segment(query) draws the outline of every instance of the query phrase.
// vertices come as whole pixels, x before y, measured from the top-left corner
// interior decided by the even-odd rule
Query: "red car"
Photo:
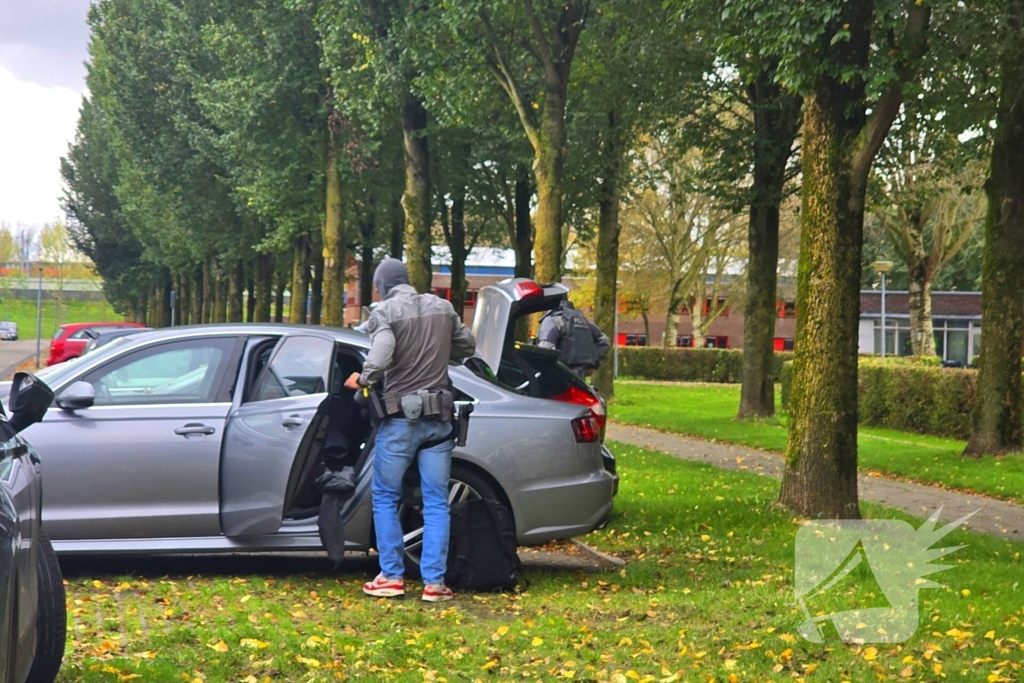
[[[144,328],[140,324],[124,322],[100,322],[98,323],[76,323],[63,325],[59,328],[51,341],[48,365],[54,365],[80,356],[91,337],[89,333],[91,330],[133,327]]]

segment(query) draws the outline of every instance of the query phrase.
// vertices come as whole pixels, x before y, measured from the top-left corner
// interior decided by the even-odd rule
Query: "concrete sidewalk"
[[[861,500],[901,509],[918,517],[927,518],[942,505],[941,520],[952,521],[976,510],[980,510],[964,524],[973,530],[987,533],[1011,540],[1024,541],[1024,507],[1011,503],[973,494],[952,491],[937,487],[859,474],[859,495]],[[664,452],[678,458],[703,462],[726,469],[748,471],[777,479],[781,478],[783,461],[780,455],[743,446],[705,441],[644,428],[610,422],[607,429],[607,439]]]

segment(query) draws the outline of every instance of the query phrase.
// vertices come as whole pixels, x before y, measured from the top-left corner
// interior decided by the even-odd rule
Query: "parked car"
[[[58,553],[136,553],[296,550],[320,548],[316,519],[321,495],[314,483],[331,455],[335,469],[348,463],[358,471],[356,493],[343,509],[347,548],[365,551],[373,546],[369,477],[373,455],[370,423],[360,418],[343,378],[360,370],[369,347],[368,336],[351,330],[264,324],[172,328],[132,335],[67,365],[48,368],[41,373],[54,388],[57,408],[28,433],[42,456],[46,483],[43,518]],[[484,496],[505,502],[512,512],[520,544],[532,544],[584,534],[607,521],[617,484],[612,455],[601,443],[604,403],[550,353],[503,343],[518,316],[556,306],[568,291],[560,285],[544,288],[511,282],[489,297],[484,291],[474,327],[483,356],[450,370],[459,400],[476,404],[466,446],[455,450],[451,476],[452,500]],[[402,512],[411,563],[416,563],[422,529],[414,468]],[[359,446],[339,454],[331,448],[342,435]]]
[[[90,338],[83,350],[81,355],[85,355],[114,341],[133,334],[151,330],[151,328],[145,327],[121,327],[119,328],[99,328],[90,330],[88,334]]]
[[[14,341],[18,341],[18,326],[16,322],[8,321],[0,321],[0,340]]]
[[[45,383],[21,372],[14,380],[9,401],[10,419],[0,410],[0,571],[0,683],[51,683],[58,673],[65,648],[66,624],[65,590],[56,555],[41,527],[41,491],[38,454],[18,433],[42,418],[54,396]]]
[[[66,324],[59,327],[50,343],[50,353],[47,365],[55,365],[80,356],[95,332],[104,329],[127,328],[135,328],[140,329],[144,326],[135,323],[119,322],[99,322],[97,323],[78,323]]]

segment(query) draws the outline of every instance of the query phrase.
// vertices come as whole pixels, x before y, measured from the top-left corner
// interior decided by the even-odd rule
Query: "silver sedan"
[[[58,553],[133,553],[300,550],[321,547],[316,521],[322,493],[314,482],[325,469],[351,465],[356,471],[356,493],[342,508],[346,549],[361,552],[373,547],[369,473],[373,456],[371,428],[341,383],[352,372],[359,371],[370,343],[365,335],[349,330],[266,324],[173,328],[128,336],[72,363],[41,373],[56,395],[54,408],[25,434],[40,454],[44,478],[43,521]],[[454,450],[450,499],[479,496],[502,500],[512,511],[520,544],[532,544],[588,533],[611,513],[617,482],[611,454],[601,445],[605,404],[551,355],[511,340],[515,319],[556,305],[565,295],[564,287],[525,287],[512,280],[483,293],[474,328],[482,357],[450,370],[459,400],[475,404],[466,446]],[[401,511],[410,559],[416,561],[422,528],[415,478],[410,480]]]

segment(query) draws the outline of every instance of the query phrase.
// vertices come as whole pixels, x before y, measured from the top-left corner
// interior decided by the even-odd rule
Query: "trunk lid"
[[[480,288],[472,329],[477,346],[477,353],[496,375],[499,371],[502,357],[515,345],[515,323],[522,316],[554,310],[568,295],[569,289],[561,284],[539,285],[526,278],[514,278]]]

